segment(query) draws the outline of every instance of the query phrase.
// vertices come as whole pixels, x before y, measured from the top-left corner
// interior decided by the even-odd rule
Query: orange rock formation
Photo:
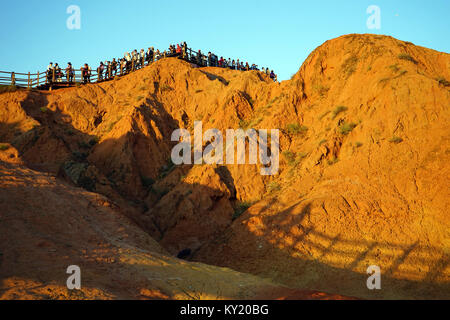
[[[19,91],[0,94],[0,139],[2,143],[0,181],[0,262],[0,298],[73,298],[65,287],[64,267],[67,263],[86,265],[88,287],[83,290],[81,298],[341,298],[337,296],[309,292],[313,290],[361,298],[449,298],[450,261],[449,202],[449,102],[450,56],[389,37],[373,35],[347,35],[327,42],[314,51],[291,80],[277,83],[258,71],[242,72],[216,68],[199,68],[178,59],[163,59],[146,68],[113,81],[47,92]],[[202,120],[204,129],[253,128],[280,129],[280,173],[274,176],[260,176],[259,165],[218,165],[174,166],[168,161],[173,144],[170,139],[173,130],[179,128],[193,129],[193,122]],[[371,265],[379,265],[382,272],[382,291],[369,291],[366,286],[366,268]],[[190,263],[171,258],[184,249],[191,249]]]

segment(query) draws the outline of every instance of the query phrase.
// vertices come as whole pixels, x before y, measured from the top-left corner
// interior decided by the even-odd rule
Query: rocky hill
[[[449,298],[450,261],[449,196],[449,148],[450,56],[389,37],[373,35],[347,35],[327,42],[313,52],[291,80],[275,84],[265,75],[256,71],[243,72],[217,68],[200,68],[176,59],[163,59],[148,67],[113,81],[48,92],[20,91],[1,93],[0,128],[1,151],[0,196],[1,212],[0,273],[4,288],[15,287],[18,295],[43,285],[56,272],[49,256],[57,250],[61,268],[72,256],[91,267],[96,278],[99,270],[112,270],[120,283],[108,292],[106,283],[94,281],[86,297],[138,297],[135,287],[129,276],[132,271],[147,279],[154,270],[170,269],[164,281],[187,273],[201,282],[244,276],[252,293],[244,292],[243,297],[312,297],[311,290],[362,298]],[[169,160],[172,147],[171,134],[177,128],[193,129],[194,121],[202,120],[204,130],[214,128],[224,131],[229,128],[280,129],[280,170],[277,176],[261,176],[260,165],[173,165]],[[239,297],[239,281],[223,281],[228,289],[196,291],[196,297]],[[366,268],[371,265],[381,266],[383,290],[368,291]],[[242,273],[170,258],[189,248],[188,260],[234,269]],[[162,288],[154,297],[181,298],[172,291],[152,283],[153,288]],[[42,258],[42,265],[29,264],[28,252]],[[66,244],[70,245],[66,256],[59,254]],[[66,220],[78,228],[69,229]],[[5,223],[9,219],[14,222],[11,228]],[[103,260],[98,270],[93,264]]]

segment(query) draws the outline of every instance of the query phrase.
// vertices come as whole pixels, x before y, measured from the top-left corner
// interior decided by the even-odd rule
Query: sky
[[[92,67],[97,67],[99,62],[123,56],[124,52],[153,46],[162,50],[167,49],[169,45],[186,41],[190,48],[204,52],[212,51],[220,57],[238,59],[274,70],[280,80],[288,79],[297,72],[303,62],[314,49],[326,41],[348,33],[370,33],[390,35],[396,38],[443,52],[450,53],[450,0],[323,0],[319,1],[249,0],[229,1],[143,0],[122,1],[112,0],[38,0],[12,1],[0,0],[0,40],[0,71],[29,72],[44,71],[50,61],[57,62],[64,69],[69,61],[77,68],[88,62]],[[369,29],[367,22],[374,12],[367,13],[367,7],[376,5],[380,10],[380,29]],[[67,22],[74,12],[66,13],[71,4],[80,8],[80,28],[68,29]]]

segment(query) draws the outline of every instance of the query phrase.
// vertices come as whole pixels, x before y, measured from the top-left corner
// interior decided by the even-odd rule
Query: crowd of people
[[[142,48],[139,52],[136,49],[131,52],[126,52],[122,58],[113,58],[112,61],[102,61],[96,69],[98,77],[97,80],[99,82],[112,79],[118,75],[123,75],[142,68],[162,58],[171,57],[177,57],[196,64],[203,67],[213,67],[228,68],[234,70],[248,71],[253,70],[261,71],[268,75],[273,81],[277,81],[277,75],[268,68],[259,69],[257,65],[238,60],[225,59],[210,52],[206,55],[202,54],[201,50],[195,53],[187,47],[186,42],[174,45],[170,45],[168,50],[161,52],[157,48],[156,52],[154,47],[149,47],[146,52]],[[75,82],[75,70],[70,62],[68,63],[64,73],[58,63],[53,64],[51,61],[47,69],[47,80],[49,83],[58,82],[63,82],[63,77],[70,84]],[[92,70],[90,66],[86,63],[80,69],[83,84],[91,82]]]
[[[273,70],[269,72],[269,68],[263,68],[260,70],[256,64],[249,65],[249,63],[238,60],[240,59],[235,60],[230,58],[226,59],[222,57],[218,58],[219,57],[209,51],[207,56],[203,56],[200,49],[197,54],[197,63],[203,66],[214,67],[228,68],[234,70],[248,71],[252,70],[261,71],[270,76],[273,81],[277,81],[277,76]]]

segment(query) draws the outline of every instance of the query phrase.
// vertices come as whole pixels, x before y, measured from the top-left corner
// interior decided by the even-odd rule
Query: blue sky
[[[104,0],[41,0],[11,1],[1,0],[0,25],[1,44],[0,59],[0,71],[29,72],[43,71],[51,60],[65,67],[70,60],[77,69],[86,62],[96,68],[99,62],[121,56],[126,51],[151,47],[165,49],[172,43],[186,41],[189,47],[205,52],[212,51],[221,56],[244,60],[274,70],[281,80],[289,79],[299,68],[308,55],[318,46],[327,40],[349,33],[373,33],[390,35],[403,40],[444,52],[450,52],[450,0],[444,0],[359,0],[285,1],[281,0],[199,1],[174,0],[170,1],[134,0],[130,1]],[[381,10],[381,30],[369,30],[365,24],[370,15],[365,12],[369,5],[378,5]],[[81,30],[69,30],[65,24],[69,16],[66,11],[71,4],[81,8]]]

